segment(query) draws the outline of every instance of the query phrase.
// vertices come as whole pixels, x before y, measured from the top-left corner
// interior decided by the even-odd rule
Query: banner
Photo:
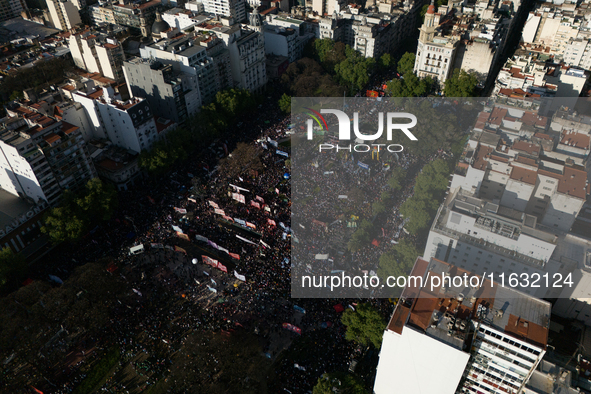
[[[212,201],[208,201],[209,205],[213,207],[214,208],[219,208],[219,207],[216,203]]]
[[[184,214],[188,213],[187,212],[186,209],[182,208],[180,208],[174,207],[174,210],[179,213]]]
[[[282,151],[278,149],[276,150],[276,154],[286,157],[289,157],[289,154],[286,152]]]
[[[231,184],[228,185],[232,187],[236,190],[240,191],[251,192],[247,189],[245,189],[235,185]]]
[[[187,254],[186,250],[180,247],[176,246],[174,248],[175,251],[184,253],[185,255]]]
[[[237,273],[237,271],[234,271],[234,276],[238,279],[242,281],[245,281],[246,280],[245,276]]]
[[[283,323],[282,327],[291,331],[295,332],[300,335],[301,335],[301,329],[296,326],[293,325],[288,323]]]
[[[238,235],[236,235],[237,238],[250,244],[256,245],[256,243],[249,240]]]
[[[174,230],[178,233],[184,233],[182,229],[179,227],[175,225],[172,225],[173,230]]]
[[[222,271],[227,273],[227,268],[225,266],[218,262],[217,267],[219,269]]]
[[[369,165],[366,164],[361,162],[362,161],[358,161],[358,166],[367,170],[369,170],[370,169]]]
[[[328,259],[329,255],[327,254],[316,254],[315,257],[315,259],[320,260],[324,260]]]
[[[208,238],[204,237],[200,235],[195,235],[195,239],[199,241],[206,242],[208,241]]]
[[[177,237],[178,237],[185,240],[190,241],[190,239],[188,235],[181,232],[178,232],[176,233]]]
[[[246,226],[255,230],[256,230],[256,226],[253,224],[249,222],[246,222]]]
[[[232,198],[237,201],[241,203],[245,203],[245,199],[244,195],[237,193],[232,193]]]
[[[207,256],[203,255],[202,254],[202,259],[204,263],[217,268],[218,261]]]
[[[260,242],[264,247],[269,248],[271,247],[263,241],[261,239]]]
[[[250,201],[250,205],[259,209],[260,209],[260,204],[252,200]]]
[[[243,220],[238,218],[234,218],[234,221],[239,224],[243,226],[246,226],[246,222]]]
[[[207,287],[211,292],[216,293],[217,293],[217,290],[214,288],[208,285],[207,286]]]
[[[207,241],[207,242],[209,246],[210,246],[216,249],[216,250],[218,249],[218,245],[214,242],[210,240]]]
[[[218,245],[218,250],[227,253],[225,254],[229,254],[229,251],[226,249]]]
[[[215,214],[219,214],[220,215],[225,216],[225,212],[222,210],[218,208],[215,208],[214,211]]]
[[[198,201],[193,198],[189,197],[188,200],[189,201],[194,203],[198,203],[196,202]]]
[[[270,224],[272,226],[276,226],[276,224],[274,220],[268,219],[267,220],[268,224]]]
[[[262,203],[264,203],[265,202],[263,198],[257,195],[255,199],[261,202]]]
[[[240,260],[240,256],[238,254],[232,253],[228,253],[231,257],[235,259]]]
[[[223,218],[228,221],[230,222],[234,222],[234,221],[231,217],[224,215]]]

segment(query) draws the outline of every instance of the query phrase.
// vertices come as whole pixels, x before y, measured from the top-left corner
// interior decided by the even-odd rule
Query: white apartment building
[[[298,19],[275,15],[268,15],[264,22],[265,54],[272,55],[284,56],[288,58],[290,63],[296,61],[302,57],[303,50],[308,41],[314,37],[314,33],[306,33],[304,29],[305,22]]]
[[[79,13],[79,11],[73,3],[67,0],[49,0],[47,4],[53,24],[56,28],[64,31],[71,30],[82,23]]]
[[[86,109],[92,128],[92,134],[83,136],[88,141],[95,139],[105,139],[110,141],[116,146],[139,153],[145,150],[149,150],[155,142],[161,138],[158,132],[154,116],[146,99],[136,98],[121,102],[115,95],[111,87],[100,89],[88,94],[78,91],[73,93],[74,102],[79,102]]]
[[[221,23],[210,20],[195,27],[196,30],[205,33],[212,32],[223,41],[229,52],[230,64],[234,86],[252,91],[256,91],[262,89],[267,82],[265,49],[264,38],[261,25],[255,30],[243,28],[236,24],[231,26],[225,20]]]
[[[405,287],[384,334],[374,386],[374,394],[391,394],[393,387],[399,394],[432,393],[444,394],[465,393],[495,393],[501,394],[521,392],[544,355],[547,343],[550,319],[550,304],[506,287],[494,286],[486,280],[480,288],[458,288],[439,285],[431,289],[427,286]],[[456,266],[433,259],[428,261],[418,257],[410,275],[426,278],[430,275],[452,277],[461,276],[467,272]],[[425,370],[429,376],[425,378]]]
[[[36,203],[45,202],[52,206],[57,205],[64,189],[76,190],[96,176],[96,171],[88,154],[85,142],[78,127],[73,125],[41,114],[24,107],[20,106],[13,110],[13,118],[9,121],[10,125],[3,128],[0,137],[0,169],[0,188],[12,194],[29,198]]]
[[[115,81],[121,81],[124,77],[122,70],[122,65],[125,58],[124,52],[120,43],[114,38],[107,37],[106,35],[86,29],[82,31],[72,32],[67,39],[67,44],[73,59],[76,66],[91,73],[98,73]]]
[[[415,73],[418,77],[423,78],[428,76],[442,84],[450,77],[453,71],[453,66],[458,45],[458,37],[452,36],[443,36],[439,31],[439,26],[441,15],[435,12],[435,6],[431,3],[425,16],[424,22],[420,29],[420,32],[414,68]]]
[[[563,60],[566,64],[584,69],[589,70],[591,69],[591,40],[588,36],[584,37],[579,34],[579,37],[571,40],[566,47]]]
[[[203,7],[204,12],[222,16],[233,19],[234,23],[240,23],[246,21],[246,0],[201,0]]]

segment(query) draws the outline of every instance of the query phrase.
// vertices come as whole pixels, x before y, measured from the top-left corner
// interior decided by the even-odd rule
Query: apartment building
[[[65,31],[73,29],[82,23],[78,8],[71,2],[67,0],[47,0],[47,6],[49,10],[53,25],[58,29]]]
[[[481,287],[455,287],[448,284],[431,287],[427,285],[414,285],[405,287],[384,333],[374,388],[376,394],[391,393],[394,386],[400,394],[427,392],[443,394],[464,393],[518,393],[522,391],[546,352],[550,320],[550,304],[510,288],[497,286],[485,280]],[[429,283],[432,276],[455,278],[470,273],[458,267],[435,259],[426,260],[418,257],[410,275],[423,277],[424,284]],[[425,378],[423,371],[429,371],[429,379]]]
[[[112,88],[106,87],[87,93],[79,91],[74,92],[72,96],[74,101],[82,104],[86,111],[91,124],[91,134],[84,135],[84,139],[88,141],[96,139],[109,140],[116,146],[138,153],[150,149],[154,143],[162,137],[158,130],[155,117],[146,99],[135,97],[124,102],[114,92]]]
[[[202,105],[212,102],[215,98],[216,93],[221,89],[219,81],[216,77],[217,73],[213,59],[207,55],[207,51],[205,47],[201,46],[194,34],[183,35],[167,39],[162,39],[150,45],[140,48],[140,54],[142,58],[157,60],[165,64],[171,65],[175,71],[184,73],[195,77],[197,82]]]
[[[0,142],[2,175],[0,177],[0,188],[14,195],[29,199],[38,204],[43,201],[54,207],[60,200],[63,190],[76,190],[84,186],[88,181],[96,176],[96,171],[89,156],[85,142],[78,127],[34,111],[29,108],[18,105],[11,109],[9,124],[4,126]]]
[[[90,73],[98,73],[103,76],[111,79],[115,81],[122,81],[124,77],[122,69],[123,62],[125,59],[123,48],[116,38],[88,29],[70,32],[67,38],[67,44],[73,59],[76,66]]]
[[[145,98],[154,110],[155,115],[168,118],[177,123],[182,123],[192,114],[196,113],[201,106],[201,101],[199,88],[196,75],[189,74],[174,70],[171,64],[166,65],[159,61],[150,59],[135,58],[124,62],[124,71],[128,89],[132,97]]]
[[[0,3],[0,22],[10,19],[19,17],[23,11],[27,11],[28,9],[25,0],[2,0]]]
[[[420,29],[417,51],[415,61],[414,72],[419,78],[430,77],[442,84],[450,77],[453,71],[453,66],[459,41],[459,37],[456,35],[445,34],[443,28],[447,24],[442,24],[441,13],[435,13],[435,7],[432,3],[428,8],[423,24]]]
[[[128,0],[121,0],[117,3],[112,5],[115,21],[117,24],[130,27],[141,33],[145,37],[149,37],[151,34],[151,27],[156,18],[156,12],[161,10],[162,7],[161,0],[153,0],[138,2],[131,2]]]

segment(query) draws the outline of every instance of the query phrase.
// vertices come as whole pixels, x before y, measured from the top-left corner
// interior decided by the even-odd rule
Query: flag
[[[222,271],[227,273],[227,268],[225,266],[218,262],[217,268],[221,270]]]
[[[209,205],[213,207],[214,208],[219,208],[219,207],[216,203],[212,201],[208,201]]]
[[[195,236],[196,240],[204,242],[208,242],[208,239],[207,238],[200,235],[197,235]]]
[[[183,230],[179,227],[175,225],[172,225],[173,230],[174,230],[178,233],[183,233]]]
[[[250,205],[259,209],[260,209],[260,204],[252,200],[250,201]]]
[[[176,235],[180,238],[185,240],[190,241],[190,239],[188,235],[181,232],[176,232]]]
[[[256,230],[256,226],[253,224],[249,222],[246,222],[246,226],[248,227]]]
[[[230,222],[234,222],[234,221],[231,217],[224,215],[223,218],[228,221]]]
[[[239,260],[240,258],[241,257],[237,254],[233,253],[227,253],[233,258]]]
[[[217,268],[218,261],[207,256],[203,255],[202,254],[202,258],[203,262],[213,267],[215,267]]]
[[[279,193],[279,189],[277,188],[275,188],[275,191],[278,195]]]
[[[184,253],[185,255],[187,254],[186,250],[178,246],[175,246],[174,249],[175,251]]]
[[[226,249],[218,245],[218,250],[221,251],[225,252],[225,253],[229,254],[229,251]]]
[[[211,287],[212,286],[207,285],[208,288],[211,292],[216,293],[217,293],[217,290],[216,289]]]
[[[272,226],[276,226],[276,224],[274,220],[268,219],[267,218],[268,224],[270,224]]]
[[[256,245],[256,243],[249,240],[245,238],[238,235],[236,235],[237,238],[242,240],[250,244]]]
[[[215,213],[220,215],[225,216],[225,212],[223,210],[216,208],[214,210]]]
[[[245,281],[246,280],[245,276],[237,273],[237,271],[234,271],[234,276],[238,279],[242,281]]]
[[[263,203],[265,202],[263,198],[257,195],[256,197],[256,201],[257,200]]]
[[[174,210],[179,213],[184,214],[188,213],[187,212],[186,209],[182,208],[180,208],[174,207]]]
[[[245,203],[245,199],[244,195],[243,195],[239,193],[232,193],[232,198],[237,201],[241,203]]]

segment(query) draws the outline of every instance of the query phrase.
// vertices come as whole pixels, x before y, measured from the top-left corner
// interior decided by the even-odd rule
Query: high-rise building
[[[81,103],[86,110],[92,127],[92,134],[83,136],[87,141],[98,139],[109,140],[116,146],[139,153],[145,150],[149,150],[154,143],[162,137],[157,128],[154,115],[146,99],[136,97],[123,102],[114,92],[112,88],[99,89],[87,94],[76,90],[72,95],[74,101]]]
[[[418,77],[431,77],[440,83],[444,83],[446,79],[450,76],[453,70],[453,65],[459,40],[454,36],[446,36],[440,33],[440,23],[441,15],[435,12],[435,7],[432,1],[425,16],[424,22],[420,29],[416,58],[414,67],[414,71]]]
[[[124,77],[122,67],[125,57],[122,46],[117,39],[110,37],[98,32],[93,32],[89,28],[81,31],[71,32],[68,38],[68,47],[76,66],[91,73],[99,73],[103,76],[111,79],[115,81],[121,81]]]
[[[127,26],[140,32],[145,37],[149,37],[151,34],[151,27],[156,18],[156,12],[162,8],[161,0],[152,0],[141,2],[134,2],[132,3],[128,0],[120,0],[120,2],[113,5],[113,13],[116,23],[123,26]]]
[[[27,6],[24,0],[0,0],[0,22],[10,19],[15,18],[20,16],[22,12],[28,10]]]
[[[233,19],[234,23],[238,23],[246,21],[246,4],[245,0],[200,0],[204,8],[204,12],[222,16],[227,17]]]
[[[59,201],[64,189],[76,190],[85,185],[88,181],[96,176],[96,171],[88,154],[86,145],[79,128],[73,125],[42,114],[22,106],[18,106],[10,111],[11,118],[9,127],[4,127],[0,140],[0,165],[2,169],[0,177],[0,188],[12,194],[27,198],[37,203],[44,201],[54,207]]]
[[[545,354],[548,338],[550,319],[550,304],[507,287],[495,285],[485,280],[477,287],[450,285],[456,279],[470,273],[457,267],[432,258],[429,262],[418,257],[410,276],[422,279],[408,284],[401,296],[384,334],[374,389],[374,394],[390,394],[394,386],[399,394],[432,393],[444,394],[463,393],[520,393]],[[431,277],[449,278],[444,285],[431,286]]]
[[[82,23],[78,8],[71,2],[67,0],[48,0],[47,4],[53,24],[56,28],[64,31],[71,30]]]
[[[221,88],[216,77],[216,72],[215,65],[212,58],[207,55],[206,48],[200,45],[199,41],[196,40],[194,35],[180,35],[179,37],[167,39],[163,39],[153,44],[140,48],[140,54],[142,58],[157,60],[164,64],[170,64],[175,71],[191,75],[197,78],[198,88],[202,104],[206,104],[212,102],[215,98],[216,94]]]
[[[177,123],[182,123],[192,114],[198,111],[201,106],[201,102],[196,75],[189,74],[174,70],[172,65],[163,63],[159,61],[150,59],[135,58],[124,62],[124,71],[129,92],[134,97],[145,97],[156,115],[168,118]]]

